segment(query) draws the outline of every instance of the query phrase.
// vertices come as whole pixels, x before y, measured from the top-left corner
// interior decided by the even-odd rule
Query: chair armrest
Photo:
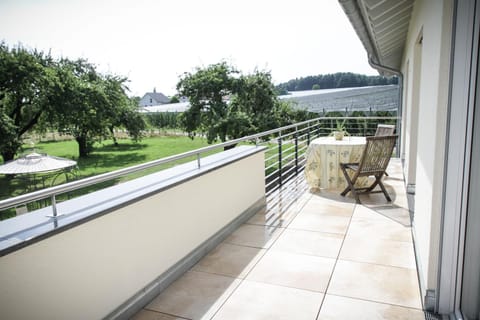
[[[358,166],[359,164],[359,162],[355,162],[357,163],[340,163],[341,166],[347,166],[354,165]]]

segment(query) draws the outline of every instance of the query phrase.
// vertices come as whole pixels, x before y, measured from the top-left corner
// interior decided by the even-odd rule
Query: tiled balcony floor
[[[256,215],[243,225],[191,269],[146,306],[132,319],[139,320],[154,319],[158,320],[189,319],[239,320],[252,319],[324,320],[331,319],[424,319],[419,291],[415,261],[410,229],[410,218],[402,179],[400,162],[393,158],[387,172],[391,175],[385,178],[385,184],[393,200],[390,204],[379,194],[361,196],[362,205],[355,204],[351,197],[341,198],[338,193],[321,191],[312,193],[303,185],[296,185],[302,195],[287,209],[279,210],[279,203],[271,202],[266,210]]]

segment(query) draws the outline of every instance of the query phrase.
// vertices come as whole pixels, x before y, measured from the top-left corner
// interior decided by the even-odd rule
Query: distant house
[[[154,88],[153,92],[148,92],[143,96],[139,102],[139,106],[142,107],[153,106],[157,105],[170,103],[170,98],[159,92],[157,92]]]

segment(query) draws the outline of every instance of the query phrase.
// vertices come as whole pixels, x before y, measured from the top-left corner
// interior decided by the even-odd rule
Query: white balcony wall
[[[414,233],[419,266],[424,289],[432,289],[436,288],[440,232],[443,179],[443,172],[445,161],[446,132],[451,45],[453,0],[437,1],[421,0],[415,2],[403,61],[402,73],[408,74],[406,85],[408,98],[404,99],[407,116],[404,123],[406,130],[405,157],[407,182],[416,184],[415,202]]]
[[[166,190],[129,203],[109,213],[25,247],[0,258],[0,313],[2,319],[101,319],[142,289],[177,262],[241,214],[264,199],[264,156],[262,151],[217,168]]]

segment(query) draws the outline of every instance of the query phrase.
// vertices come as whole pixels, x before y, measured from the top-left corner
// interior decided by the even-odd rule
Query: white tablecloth
[[[307,149],[306,156],[305,176],[307,182],[311,188],[330,189],[338,190],[346,188],[347,184],[340,167],[340,163],[359,162],[366,143],[365,137],[345,137],[341,140],[337,141],[332,137],[321,137],[312,141]],[[368,181],[365,178],[357,183],[364,184]]]

